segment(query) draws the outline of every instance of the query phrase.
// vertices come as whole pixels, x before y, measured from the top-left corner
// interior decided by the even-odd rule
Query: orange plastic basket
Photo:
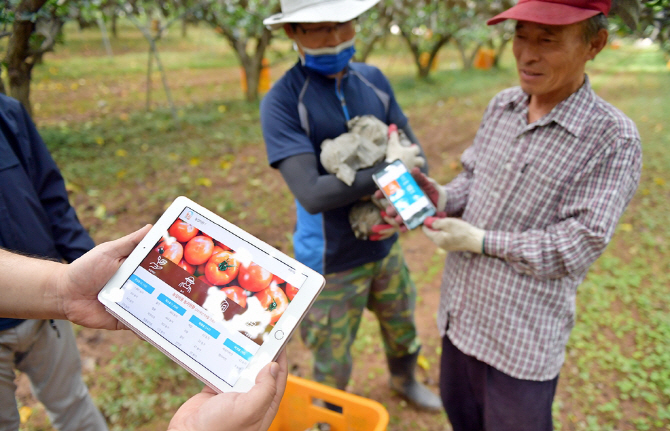
[[[289,375],[285,392],[277,414],[268,431],[303,431],[311,429],[316,423],[329,423],[331,431],[386,431],[389,420],[389,415],[386,409],[378,402],[323,385],[312,381]],[[342,407],[342,413],[338,413],[315,404],[320,400]]]

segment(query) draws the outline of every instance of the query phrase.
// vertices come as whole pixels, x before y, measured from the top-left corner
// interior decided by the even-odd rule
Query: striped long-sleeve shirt
[[[583,86],[537,122],[527,124],[529,96],[517,87],[500,92],[489,104],[473,144],[462,155],[463,172],[447,185],[447,212],[485,230],[484,256],[461,252],[448,254],[443,276],[438,321],[439,328],[462,351],[515,378],[540,381],[555,378],[563,364],[566,344],[575,320],[575,302],[577,287],[583,280],[591,264],[601,255],[611,238],[619,219],[638,186],[641,168],[641,143],[635,124],[621,112],[594,94],[587,77]]]

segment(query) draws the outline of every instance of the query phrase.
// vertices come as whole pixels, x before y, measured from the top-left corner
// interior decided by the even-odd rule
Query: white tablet
[[[206,384],[222,392],[245,392],[251,388],[260,369],[276,358],[325,284],[323,276],[185,197],[179,197],[174,201],[98,295],[108,311]]]

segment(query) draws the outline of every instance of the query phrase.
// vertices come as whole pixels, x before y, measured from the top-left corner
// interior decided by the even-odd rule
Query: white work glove
[[[423,224],[422,229],[428,238],[445,251],[464,251],[483,254],[483,244],[485,236],[485,231],[474,226],[460,219],[454,218],[442,218],[428,217]]]
[[[399,160],[404,163],[408,170],[410,170],[414,167],[421,167],[425,165],[425,159],[419,155],[421,150],[419,148],[415,143],[408,147],[401,144],[398,133],[397,126],[394,124],[390,124],[388,130],[388,139],[385,162],[390,163],[397,160]]]

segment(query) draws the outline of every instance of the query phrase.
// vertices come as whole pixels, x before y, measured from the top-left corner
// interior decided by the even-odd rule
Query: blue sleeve
[[[260,107],[260,120],[269,163],[272,167],[277,167],[279,162],[288,157],[306,153],[316,153],[312,143],[301,126],[297,106],[297,101],[279,81],[262,101]]]
[[[70,204],[63,177],[45,145],[27,111],[22,105],[18,114],[19,129],[24,135],[24,139],[19,139],[19,144],[28,148],[26,156],[30,161],[25,166],[35,190],[48,217],[54,241],[57,249],[60,254],[67,262],[71,262],[79,257],[95,246],[94,242],[79,221],[74,209]]]

